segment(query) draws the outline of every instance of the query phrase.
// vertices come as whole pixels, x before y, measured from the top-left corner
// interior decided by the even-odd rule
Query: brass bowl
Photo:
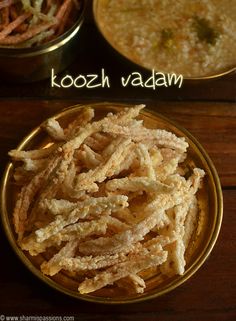
[[[129,54],[123,52],[123,51],[118,44],[114,42],[112,34],[109,36],[107,32],[105,30],[105,25],[102,20],[102,18],[100,12],[103,5],[107,3],[107,0],[93,0],[93,15],[95,23],[100,33],[110,47],[115,52],[119,58],[123,58],[124,60],[135,68],[139,68],[141,70],[145,73],[149,73],[153,71],[145,66],[134,61],[129,55]],[[216,79],[233,73],[236,72],[236,65],[224,69],[215,73],[202,76],[194,76],[188,77],[183,75],[184,80],[186,80],[191,83],[198,83],[199,81]],[[160,71],[162,70],[158,70],[156,71]]]
[[[44,276],[39,268],[46,254],[42,254],[32,257],[28,253],[23,251],[18,247],[12,221],[12,212],[16,199],[16,188],[13,183],[13,164],[9,163],[6,168],[3,176],[1,188],[1,216],[4,229],[7,237],[14,251],[20,259],[30,271],[48,285],[61,292],[75,298],[93,302],[111,304],[119,304],[137,302],[157,297],[166,293],[172,290],[180,285],[190,278],[201,266],[206,260],[213,248],[218,236],[220,230],[223,214],[223,204],[221,186],[215,167],[207,154],[203,148],[199,143],[189,132],[160,114],[152,111],[147,111],[140,113],[145,125],[150,128],[162,128],[174,132],[176,135],[185,137],[189,144],[187,163],[197,166],[205,170],[206,174],[204,181],[203,187],[198,193],[198,199],[201,203],[204,210],[205,215],[201,223],[201,233],[196,237],[188,248],[186,254],[186,269],[184,275],[180,276],[177,275],[171,278],[164,277],[159,274],[146,274],[144,277],[147,286],[143,294],[127,294],[119,288],[114,286],[105,288],[88,295],[80,294],[77,290],[78,284],[73,275],[61,272],[53,277]],[[45,132],[38,126],[26,137],[23,140],[18,147],[19,150],[24,150],[43,147],[51,141]],[[111,111],[117,111],[125,107],[130,107],[130,105],[119,104],[115,103],[100,103],[89,105],[95,109],[95,114],[97,118],[101,117]],[[79,105],[64,110],[55,116],[64,126],[77,114],[84,105]]]
[[[80,2],[82,5],[78,14],[78,18],[72,27],[60,36],[46,43],[36,47],[28,48],[0,48],[0,67],[1,79],[8,82],[27,83],[45,79],[50,77],[52,68],[54,69],[54,73],[56,74],[62,71],[68,67],[76,57],[76,49],[79,39],[78,33],[84,20],[85,0]]]

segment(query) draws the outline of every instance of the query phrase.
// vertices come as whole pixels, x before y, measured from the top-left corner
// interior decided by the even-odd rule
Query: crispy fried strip
[[[129,225],[125,223],[120,221],[120,220],[115,217],[111,216],[109,216],[108,219],[108,228],[114,232],[117,233],[123,231],[127,229]]]
[[[72,10],[73,6],[73,0],[70,0],[70,1],[63,15],[60,20],[58,31],[58,33],[56,34],[60,35],[65,31],[66,25],[68,21],[68,19]]]
[[[110,191],[114,191],[118,189],[121,190],[131,192],[144,191],[154,193],[152,192],[159,193],[167,193],[173,190],[173,187],[169,185],[164,184],[158,181],[150,179],[146,177],[125,177],[125,178],[109,180],[106,184],[106,188]]]
[[[115,216],[115,218],[116,218],[120,221],[126,223],[126,228],[128,225],[132,225],[135,221],[136,218],[135,217],[129,208],[126,208],[122,209],[114,213],[113,216]]]
[[[155,140],[156,141],[158,145],[179,150],[182,151],[186,151],[188,144],[184,139],[185,138],[179,138],[174,134],[165,130],[161,129],[150,129],[143,127],[138,126],[128,127],[123,127],[117,124],[112,124],[106,123],[102,126],[102,130],[105,132],[112,133],[118,135],[123,135],[127,137],[131,137],[133,140],[138,142],[141,141]]]
[[[101,235],[106,233],[108,221],[109,216],[105,215],[97,220],[85,222],[80,222],[66,227],[57,234],[52,236],[46,240],[40,243],[36,241],[36,237],[34,233],[27,237],[23,239],[20,243],[21,248],[28,251],[33,256],[43,252],[49,247],[54,246],[60,246],[62,242],[69,241],[73,239],[81,240],[89,236],[96,235]]]
[[[139,143],[137,147],[136,152],[138,154],[140,162],[140,168],[145,175],[142,176],[147,176],[149,179],[154,180],[156,179],[156,176],[152,163],[148,149],[144,144],[140,143]]]
[[[84,218],[88,215],[91,214],[96,216],[100,214],[104,211],[115,211],[122,208],[129,206],[127,202],[128,198],[126,196],[118,195],[106,197],[96,198],[91,198],[80,203],[78,201],[76,208],[72,210],[70,214],[66,218],[62,215],[57,215],[54,221],[53,221],[44,228],[39,229],[35,233],[37,237],[37,242],[42,242],[46,239],[54,235],[63,229],[67,225],[75,223],[80,218]]]
[[[43,159],[35,160],[25,158],[23,161],[24,162],[22,166],[18,166],[14,171],[14,178],[17,183],[21,183],[23,184],[28,182],[34,177],[32,176],[43,170],[47,165],[48,161],[47,159]]]
[[[53,30],[49,29],[51,30],[45,31],[35,36],[28,40],[27,40],[21,44],[18,45],[19,48],[23,47],[27,48],[29,47],[33,47],[31,46],[35,44],[42,43],[47,39],[49,40],[50,37],[54,34],[54,30]],[[27,26],[26,23],[24,26],[28,27]],[[23,33],[26,30],[22,30]],[[23,27],[23,26],[24,25],[20,26]]]
[[[59,272],[61,268],[60,268],[59,264],[62,258],[69,257],[73,257],[75,254],[76,249],[78,244],[78,240],[74,239],[70,241],[60,250],[60,251],[51,258],[48,262],[44,261],[41,266],[41,270],[44,274],[49,275],[54,275]]]
[[[48,198],[54,198],[60,188],[60,187],[62,183],[65,178],[69,165],[71,162],[72,158],[72,154],[64,154],[64,156],[61,152],[58,157],[55,153],[53,156],[54,157],[58,159],[58,163],[54,170],[51,172],[49,176],[45,178],[42,185],[41,192],[35,200],[35,201],[29,215],[28,226],[32,228],[34,225],[35,220],[37,220],[37,216],[40,214],[42,217],[45,213],[39,207],[41,200]],[[47,165],[50,166],[50,164]]]
[[[56,23],[54,22],[45,22],[40,25],[36,25],[31,27],[25,32],[24,33],[10,36],[8,36],[2,39],[0,39],[0,44],[3,45],[7,45],[18,44],[29,39],[38,34],[48,29],[54,25]]]
[[[83,149],[80,154],[80,158],[87,168],[90,168],[88,169],[94,168],[99,165],[102,161],[102,156],[99,154],[93,151],[90,147],[85,144],[83,144],[82,149]]]
[[[71,211],[76,208],[76,203],[74,203],[64,199],[42,199],[39,205],[42,209],[48,209],[52,215],[63,215],[67,214]]]
[[[93,149],[93,150],[97,151],[101,151],[110,143],[111,139],[107,134],[103,134],[98,132],[89,137],[85,140],[86,145],[87,145]]]
[[[100,121],[94,122],[91,124],[87,124],[83,129],[78,135],[63,146],[63,148],[65,151],[73,149],[74,150],[79,148],[85,139],[91,135],[100,131],[102,127],[103,126],[108,123],[120,124],[121,125],[125,124],[131,119],[139,115],[140,110],[144,108],[146,106],[144,105],[137,105],[137,106],[130,108],[124,110],[114,115],[113,114],[109,114],[104,118]]]
[[[128,276],[117,281],[116,284],[120,287],[124,288],[130,292],[133,291],[136,293],[143,293],[146,287],[145,281],[139,276],[137,274],[133,273],[131,274],[128,275]]]
[[[82,108],[81,111],[75,120],[72,121],[64,131],[66,135],[67,140],[69,140],[73,138],[74,136],[78,135],[80,129],[86,125],[91,121],[94,116],[94,109],[93,109],[90,107],[85,107],[87,108]],[[76,106],[78,107],[80,105],[76,105],[75,108]]]
[[[164,161],[159,165],[155,168],[156,172],[157,179],[161,180],[165,180],[168,176],[174,174],[176,171],[177,170],[180,158],[178,157],[176,157],[167,161]]]
[[[47,167],[33,178],[28,185],[25,185],[21,190],[18,200],[17,200],[13,214],[13,220],[15,228],[15,230],[18,235],[18,239],[20,240],[22,239],[25,227],[25,222],[27,218],[28,212],[29,207],[32,200],[43,184],[47,179],[58,164],[60,160],[60,157],[56,157],[49,161],[48,167]]]
[[[138,255],[130,258],[128,261],[117,264],[107,269],[106,271],[97,273],[95,277],[91,279],[86,279],[80,284],[78,289],[81,294],[89,293],[97,290],[107,285],[112,284],[116,281],[129,275],[135,273],[137,273],[142,270],[146,269],[150,267],[159,265],[165,261],[167,256],[167,252],[163,251],[164,252],[158,252],[154,251],[147,254],[142,255]]]
[[[119,253],[112,255],[94,256],[96,257],[90,256],[79,257],[71,258],[62,258],[62,259],[59,264],[61,268],[72,272],[76,272],[82,270],[94,270],[111,266],[127,260],[125,253],[121,252],[123,253]]]
[[[16,28],[22,24],[26,19],[30,17],[31,14],[30,13],[26,13],[19,16],[13,21],[6,26],[3,31],[0,32],[0,41],[10,34]]]
[[[159,224],[161,224],[165,216],[165,211],[174,206],[180,204],[185,201],[189,199],[195,191],[196,185],[190,189],[191,184],[196,182],[200,183],[198,176],[194,178],[199,173],[198,171],[192,175],[194,177],[190,177],[188,181],[185,181],[182,177],[181,181],[177,180],[176,184],[182,186],[182,188],[178,190],[174,190],[171,194],[157,194],[153,201],[147,205],[141,222],[137,224],[133,227],[123,232],[115,234],[114,236],[105,238],[106,237],[101,237],[95,240],[90,240],[80,244],[79,248],[81,252],[88,255],[91,254],[104,254],[105,252],[110,253],[121,251],[123,247],[136,242],[140,240],[152,229]],[[177,179],[178,175],[174,178]]]
[[[28,159],[35,160],[48,157],[54,152],[55,152],[59,145],[55,144],[54,144],[49,147],[41,149],[35,150],[26,151],[18,150],[12,150],[8,153],[10,157],[14,160],[21,160]]]
[[[152,228],[160,223],[164,214],[164,211],[156,211],[151,214],[147,212],[144,219],[139,223],[133,226],[110,237],[101,237],[94,240],[91,240],[80,243],[79,248],[80,252],[87,255],[94,254],[98,255],[102,255],[108,253],[112,254],[124,251],[124,249],[132,244],[137,242],[143,239],[143,238]]]
[[[110,157],[110,158],[103,163],[102,163],[94,169],[90,170],[86,173],[82,173],[76,178],[75,189],[76,191],[87,190],[91,190],[91,186],[93,186],[94,182],[99,182],[99,183],[103,182],[106,178],[112,176],[122,162],[125,158],[129,151],[132,145],[130,139],[124,139],[117,147],[117,148],[114,152]]]
[[[58,22],[59,25],[60,23],[69,7],[72,2],[72,0],[64,0],[63,4],[60,7],[56,15],[56,18]]]
[[[57,120],[53,118],[49,118],[46,122],[43,123],[42,128],[46,130],[47,132],[54,140],[59,141],[64,141],[66,137],[65,136],[63,128],[62,128]]]
[[[39,10],[39,9],[32,6],[31,4],[31,0],[21,0],[23,7],[23,9],[24,11],[32,13],[34,17],[35,16],[39,18],[39,19],[45,22],[52,22],[53,20],[53,25],[55,24],[57,20],[56,21],[55,17],[49,17],[45,14],[40,11]],[[39,0],[37,1],[42,1],[40,0]],[[34,24],[32,23],[31,23],[32,25]]]
[[[185,248],[187,248],[191,239],[193,232],[197,223],[198,210],[197,201],[196,197],[194,197],[191,204],[190,205],[189,210],[186,216],[184,223],[184,230],[183,241]]]
[[[43,3],[44,0],[37,0],[32,4],[35,6],[33,6],[36,12],[40,13],[41,11],[41,10]],[[34,24],[38,23],[39,19],[39,15],[34,14],[32,19],[30,23],[33,24]]]

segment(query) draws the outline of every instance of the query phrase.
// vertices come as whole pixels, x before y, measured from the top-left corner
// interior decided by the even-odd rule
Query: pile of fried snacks
[[[138,293],[144,292],[146,285],[140,273],[152,269],[156,269],[167,277],[185,273],[185,252],[197,228],[200,212],[196,195],[205,172],[198,168],[188,168],[184,165],[188,143],[174,134],[162,129],[149,129],[144,126],[142,120],[136,118],[145,106],[139,105],[123,109],[116,113],[109,113],[102,119],[93,121],[94,110],[89,107],[83,109],[66,128],[62,128],[58,121],[52,117],[42,125],[54,142],[41,149],[25,151],[13,150],[8,152],[15,164],[14,178],[20,188],[13,215],[14,227],[18,237],[18,243],[22,250],[27,251],[33,256],[43,253],[50,253],[42,264],[41,269],[44,274],[52,276],[62,270],[74,273],[78,280],[78,292],[89,293],[110,285],[127,287]]]
[[[57,37],[62,34],[74,24],[78,16],[81,5],[81,0],[0,0],[0,47],[29,47],[36,46],[49,41]]]

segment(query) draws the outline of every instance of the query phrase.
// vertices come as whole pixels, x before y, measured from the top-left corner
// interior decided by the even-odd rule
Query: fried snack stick
[[[91,279],[86,279],[80,284],[78,289],[81,294],[89,293],[95,291],[108,285],[112,284],[116,281],[125,277],[131,274],[135,274],[145,269],[162,264],[166,260],[167,256],[167,252],[164,251],[160,252],[154,251],[150,251],[148,254],[138,255],[131,258],[125,262],[120,263],[113,266],[102,272],[97,273],[95,277]]]
[[[75,162],[76,157],[74,154],[74,158],[71,162],[68,167],[67,172],[64,179],[62,185],[61,183],[60,188],[59,190],[62,195],[60,197],[65,199],[70,198],[70,195],[73,195],[74,191],[74,181],[75,177],[80,170],[80,166],[76,165],[76,160]],[[84,200],[84,199],[89,196],[84,192],[86,191],[81,191],[81,192],[76,194],[76,199],[79,201]]]
[[[14,178],[17,183],[20,183],[25,184],[31,180],[36,173],[38,173],[44,169],[47,165],[48,161],[47,159],[43,159],[35,160],[25,158],[24,160],[23,158],[23,165],[16,167],[16,169],[14,171]]]
[[[82,161],[88,169],[92,169],[96,167],[97,166],[99,166],[103,159],[101,155],[93,151],[88,145],[84,144],[83,144],[79,159],[82,160]]]
[[[165,211],[189,199],[192,194],[196,193],[197,188],[197,184],[200,184],[199,171],[195,171],[188,181],[183,178],[180,179],[180,175],[176,175],[172,181],[172,184],[175,184],[176,189],[172,193],[166,194],[157,194],[153,201],[148,204],[144,210],[144,214],[142,220],[138,223],[132,227],[122,232],[118,233],[111,237],[101,237],[95,240],[91,240],[81,243],[79,246],[81,253],[89,255],[90,254],[94,254],[98,255],[106,253],[111,253],[122,251],[123,247],[127,246],[138,241],[142,240],[145,235],[152,229],[160,224],[162,227],[162,221],[165,220]]]
[[[82,271],[95,270],[111,266],[122,262],[126,260],[127,260],[126,253],[121,252],[123,253],[119,253],[112,255],[94,256],[96,257],[90,256],[79,257],[69,258],[62,258],[59,264],[60,268],[68,271],[75,272]]]
[[[143,191],[150,193],[167,193],[173,190],[173,187],[169,185],[164,184],[158,181],[145,177],[125,177],[125,178],[109,180],[106,184],[106,189],[109,191],[113,191],[120,190],[128,192],[132,192]]]
[[[40,149],[27,151],[17,150],[13,150],[9,151],[8,155],[11,156],[12,159],[17,161],[20,160],[29,159],[34,160],[38,160],[40,159],[49,157],[50,155],[58,149],[59,145],[55,144],[54,144],[50,146],[49,147]]]
[[[100,256],[91,256],[93,255],[81,257],[67,258],[61,260],[59,264],[63,269],[74,272],[82,270],[95,270],[103,268],[120,263],[127,260],[127,252],[130,255],[136,255],[144,252],[145,253],[150,250],[157,250],[162,251],[162,245],[166,246],[165,245],[169,243],[171,239],[168,237],[158,237],[150,241],[146,242],[142,245],[141,243],[137,243],[128,247],[123,252],[112,254],[114,255],[107,254]]]
[[[33,7],[34,8],[36,12],[40,13],[41,11],[44,0],[36,0],[35,2],[34,0]],[[39,16],[35,14],[34,15],[31,21],[31,24],[35,24],[38,23],[39,19]]]
[[[68,153],[63,153],[63,152],[60,147],[58,150],[61,152],[59,162],[57,167],[56,167],[54,172],[53,172],[45,179],[41,193],[35,201],[30,215],[32,219],[31,222],[33,222],[35,217],[39,211],[39,204],[43,199],[50,198],[54,198],[59,190],[63,182],[64,181],[68,171],[68,169],[73,160],[73,150]],[[41,215],[43,214],[41,209]]]
[[[25,20],[31,16],[31,13],[25,13],[19,16],[13,21],[6,26],[0,33],[0,41],[4,39],[15,29],[22,24]]]
[[[80,203],[78,201],[76,208],[72,210],[68,216],[61,215],[57,215],[54,221],[50,223],[45,227],[35,231],[37,242],[42,242],[52,236],[59,232],[67,225],[75,223],[80,218],[84,218],[90,214],[96,215],[100,214],[104,211],[115,211],[122,208],[129,206],[127,202],[128,198],[126,196],[118,195],[116,196],[96,198],[91,198]]]
[[[85,139],[92,134],[97,132],[102,124],[107,121],[112,119],[113,121],[115,120],[119,122],[124,121],[130,117],[135,116],[143,106],[137,106],[131,109],[121,112],[116,115],[110,115],[106,117],[100,121],[92,123],[93,124],[88,124],[83,128],[79,132],[77,136],[64,144],[61,149],[63,156],[60,161],[60,164],[55,175],[56,178],[52,180],[50,184],[49,183],[41,198],[49,197],[49,194],[52,198],[54,196],[59,187],[65,179],[68,168],[72,161],[75,150],[79,148],[82,144]],[[96,189],[96,183],[93,187]]]
[[[57,34],[59,35],[63,33],[66,27],[67,22],[68,24],[68,19],[71,13],[73,6],[73,0],[69,0],[71,1],[69,2],[64,13],[60,19],[58,19],[59,24],[58,25],[58,29]]]
[[[75,192],[83,190],[91,191],[91,188],[96,190],[96,186],[95,182],[99,182],[99,183],[103,182],[106,178],[112,176],[124,159],[129,152],[133,145],[130,139],[129,139],[124,138],[121,142],[117,147],[117,148],[114,152],[110,157],[110,158],[103,163],[102,163],[94,169],[90,170],[86,173],[82,173],[77,176],[76,179],[74,188]]]
[[[31,5],[31,0],[21,0],[23,8],[23,9],[25,12],[29,12],[33,14],[33,16],[35,16],[41,20],[45,22],[52,22],[53,20],[53,26],[56,22],[56,19],[53,17],[49,17],[40,10],[40,6],[38,9],[36,6],[36,8]],[[37,0],[37,2],[40,2],[42,0]],[[31,21],[31,25],[33,24]]]
[[[46,22],[39,25],[35,25],[31,27],[25,32],[21,34],[13,35],[8,35],[7,37],[0,39],[0,44],[3,45],[15,45],[25,41],[46,30],[47,30],[53,26],[54,26],[55,22]]]
[[[18,240],[21,240],[23,236],[25,228],[25,223],[27,219],[28,214],[28,210],[32,200],[35,196],[37,192],[38,192],[45,181],[55,169],[60,161],[60,157],[54,157],[49,161],[48,165],[44,170],[39,173],[26,185],[22,188],[16,203],[13,214],[13,220],[15,231],[18,235]]]
[[[125,289],[132,293],[132,292],[139,293],[143,293],[146,287],[145,281],[139,276],[137,274],[133,273],[131,274],[130,274],[126,277],[119,280],[115,282],[117,285],[117,286]]]
[[[136,142],[154,140],[158,145],[163,146],[169,148],[176,149],[185,152],[188,146],[188,144],[183,138],[179,138],[174,134],[165,130],[161,129],[150,129],[143,127],[137,126],[129,127],[121,126],[117,124],[110,124],[108,123],[102,126],[102,131],[118,135],[122,135],[130,137]]]
[[[73,138],[64,145],[63,148],[64,151],[67,152],[71,150],[75,150],[79,148],[86,138],[97,132],[101,131],[102,127],[108,123],[118,124],[121,125],[125,124],[132,119],[138,116],[141,109],[142,109],[146,106],[144,105],[137,105],[137,106],[130,108],[124,110],[116,114],[109,114],[104,118],[101,120],[94,122],[91,125],[90,123],[85,126],[78,134],[78,135]]]
[[[97,131],[96,127],[93,122],[93,124],[88,124],[83,128],[81,129],[76,137],[67,142],[61,147],[60,151],[62,151],[63,157],[61,158],[60,165],[55,175],[55,177],[47,187],[46,191],[44,191],[44,193],[41,198],[49,197],[54,197],[59,188],[65,179],[67,174],[68,169],[71,164],[73,161],[73,156],[75,152],[75,150],[79,148],[82,144],[85,139],[93,133]]]
[[[48,248],[52,246],[60,246],[62,242],[69,241],[74,239],[81,240],[89,236],[96,235],[101,235],[105,234],[107,229],[108,221],[109,216],[103,215],[102,217],[96,220],[91,221],[87,222],[81,222],[68,226],[64,228],[58,233],[52,236],[46,240],[41,243],[37,242],[35,233],[33,233],[29,236],[24,238],[20,243],[21,249],[29,251],[30,255],[34,256],[44,252]]]
[[[57,185],[65,179],[65,175],[66,171],[67,170],[73,156],[74,152],[74,150],[79,148],[85,139],[92,134],[98,131],[100,126],[102,122],[107,120],[107,117],[99,122],[94,122],[93,124],[89,124],[82,129],[79,133],[78,136],[68,142],[62,147],[64,152],[65,158],[62,162],[57,174],[58,180],[54,181],[54,185]],[[134,115],[139,111],[141,107],[136,107],[128,113],[129,112],[125,113],[120,112],[118,120],[119,118],[123,119],[127,118],[127,113],[129,117],[130,116]],[[117,119],[117,115],[112,115],[108,118]],[[92,188],[96,190],[97,190],[97,188],[96,184],[93,184]],[[76,197],[73,194],[72,197]],[[78,191],[75,191],[75,193],[78,192]],[[69,155],[69,157],[66,156]],[[79,190],[80,193],[80,188]]]
[[[127,199],[128,201],[128,197],[123,195],[111,195],[107,197],[90,197],[84,201],[72,202],[67,200],[61,199],[45,199],[40,202],[40,207],[43,209],[48,209],[52,215],[63,215],[67,217],[70,212],[74,210],[81,211],[79,215],[78,213],[79,218],[84,219],[89,215],[93,215],[95,217],[100,215],[103,210],[110,210],[114,211],[119,210],[124,207],[128,206]]]
[[[159,165],[155,168],[156,174],[157,179],[158,179],[162,181],[169,177],[169,175],[175,174],[179,164],[180,158],[180,156],[177,156],[167,161],[164,161]]]
[[[114,233],[118,233],[125,230],[129,227],[129,224],[126,223],[121,221],[117,218],[113,216],[109,216],[108,219],[108,231],[110,231],[110,230]],[[114,215],[117,212],[113,212]]]
[[[184,221],[189,209],[190,203],[193,201],[191,197],[189,200],[175,207],[170,211],[169,216],[170,220],[170,224],[163,228],[159,233],[168,236],[175,235],[175,237],[165,248],[168,252],[168,257],[166,261],[162,264],[160,268],[161,272],[165,275],[172,276],[176,274],[183,275],[185,268],[185,264],[186,264],[184,255],[186,249],[183,242],[184,230]]]
[[[81,108],[81,111],[77,117],[69,124],[67,128],[64,129],[64,133],[66,136],[67,141],[78,135],[80,129],[86,125],[93,119],[94,115],[94,109],[90,107],[86,107],[88,108]],[[77,105],[73,107],[76,107],[80,105]]]
[[[66,13],[66,12],[72,3],[72,0],[64,0],[61,6],[60,6],[56,15],[57,22],[58,26],[61,22],[63,18]]]
[[[47,262],[46,261],[42,263],[40,267],[41,267],[42,272],[47,275],[53,275],[59,272],[60,270],[59,262],[60,262],[63,257],[73,257],[75,254],[78,243],[78,240],[74,239],[70,241],[63,247],[62,247],[60,251],[55,255]]]
[[[52,138],[57,141],[64,141],[66,138],[64,131],[57,120],[53,118],[49,118],[46,122],[43,123],[42,128],[47,131],[47,132],[50,136]]]
[[[196,196],[192,201],[189,207],[187,214],[185,218],[184,225],[184,230],[183,241],[185,248],[187,248],[191,239],[193,233],[197,224],[197,219],[199,211]]]
[[[110,138],[107,134],[103,134],[99,132],[98,132],[89,137],[85,140],[85,144],[95,151],[98,152],[100,152],[104,150],[111,141],[111,136]]]
[[[50,37],[54,35],[54,31],[50,29],[47,31],[45,31],[22,43],[17,46],[20,48],[27,48],[31,47],[35,44],[37,44],[41,43],[45,40],[50,38]],[[24,27],[26,27],[25,29],[27,29],[27,26],[26,24],[19,26],[23,28]],[[23,33],[26,30],[22,30]]]
[[[110,237],[101,237],[94,240],[91,240],[80,243],[79,248],[80,252],[87,255],[93,254],[94,255],[102,255],[106,253],[112,254],[124,251],[124,249],[133,244],[143,239],[144,236],[155,226],[159,224],[162,220],[164,213],[163,211],[156,211],[151,214],[146,212],[146,217],[142,221],[135,225]]]
[[[154,180],[156,179],[156,176],[148,149],[144,144],[140,143],[139,143],[137,147],[136,152],[139,158],[140,165],[139,172],[141,172],[141,175],[139,176],[147,176],[149,179]]]
[[[184,273],[185,267],[186,262],[184,256],[186,248],[195,228],[197,217],[198,210],[197,205],[196,198],[195,194],[200,186],[201,180],[204,174],[203,171],[196,168],[193,174],[188,181],[192,181],[192,186],[190,189],[190,197],[186,201],[179,205],[175,207],[169,217],[171,221],[170,226],[164,228],[160,233],[164,233],[166,235],[170,235],[170,230],[174,232],[176,236],[176,240],[167,247],[168,253],[168,258],[166,262],[160,268],[162,273],[171,276],[177,274],[181,275]],[[187,228],[185,232],[185,224]]]

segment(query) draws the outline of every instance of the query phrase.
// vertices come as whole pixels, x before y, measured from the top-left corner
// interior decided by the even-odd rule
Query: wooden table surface
[[[0,235],[0,320],[2,315],[9,316],[35,315],[42,316],[72,316],[77,320],[115,320],[126,321],[130,320],[143,321],[230,321],[236,320],[236,235],[235,231],[236,219],[236,74],[221,79],[197,84],[184,83],[182,89],[172,88],[160,89],[153,91],[147,89],[121,88],[116,80],[123,73],[128,73],[132,71],[132,66],[124,64],[113,52],[109,51],[98,35],[89,15],[81,31],[81,44],[78,49],[78,60],[64,73],[88,73],[99,71],[103,66],[112,77],[113,85],[110,89],[89,90],[61,89],[51,89],[49,80],[27,85],[7,84],[2,80],[0,87],[0,162],[2,172],[8,159],[7,151],[15,147],[28,132],[46,118],[66,107],[75,103],[106,101],[116,101],[134,103],[146,103],[148,107],[153,109],[176,121],[190,131],[196,137],[209,153],[218,171],[222,185],[224,200],[224,217],[219,238],[210,256],[205,263],[193,277],[180,287],[162,297],[137,304],[110,306],[88,303],[70,298],[53,290],[34,277],[22,264],[16,256],[8,243],[2,229]]]

